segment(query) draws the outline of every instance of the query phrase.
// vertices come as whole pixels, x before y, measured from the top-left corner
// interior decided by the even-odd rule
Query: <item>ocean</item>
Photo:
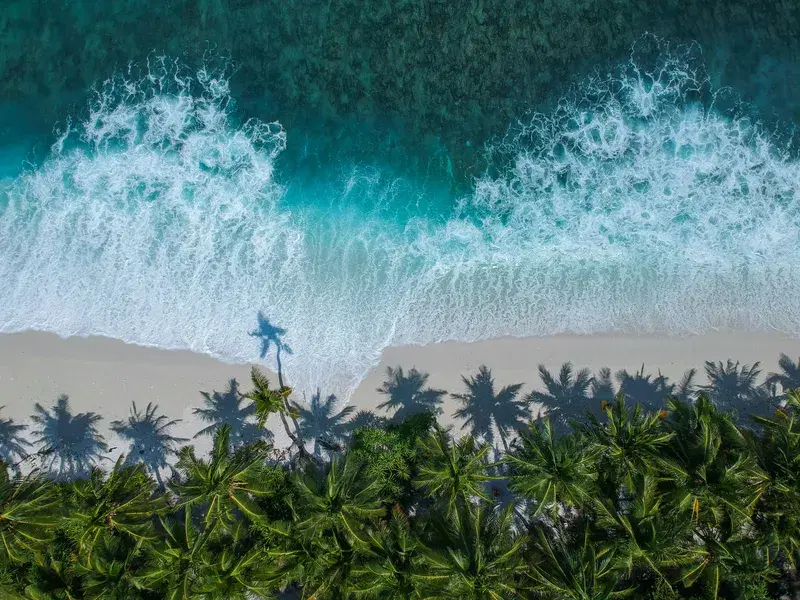
[[[800,331],[800,171],[796,127],[800,117],[800,7],[794,2],[548,3],[534,11],[526,3],[406,1],[253,3],[238,1],[66,3],[1,1],[0,83],[0,331],[43,330],[68,335],[104,335],[143,345],[194,350],[228,361],[275,360],[252,334],[261,313],[283,331],[282,369],[296,386],[349,396],[386,346],[513,336],[611,332],[689,334],[721,329]]]

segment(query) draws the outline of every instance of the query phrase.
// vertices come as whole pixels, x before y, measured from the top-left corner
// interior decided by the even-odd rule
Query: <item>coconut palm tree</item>
[[[269,556],[261,539],[253,535],[246,522],[239,521],[233,529],[221,537],[212,537],[208,544],[208,551],[204,553],[205,563],[196,586],[196,597],[211,600],[249,600],[268,597],[274,589],[267,571]]]
[[[232,527],[239,514],[256,521],[265,519],[265,513],[255,500],[258,496],[269,494],[272,489],[273,468],[267,466],[266,461],[271,447],[260,439],[232,452],[229,444],[230,426],[224,425],[217,431],[209,460],[197,458],[192,446],[181,448],[176,466],[177,477],[170,487],[178,497],[177,506],[191,509],[198,507],[204,511],[203,526],[208,529],[218,526],[225,528]]]
[[[12,478],[4,467],[0,472],[0,564],[23,560],[25,553],[39,551],[52,540],[54,530],[61,523],[60,500],[54,484],[35,473],[25,476],[18,474]]]
[[[278,414],[281,418],[285,429],[290,438],[295,438],[290,429],[286,420],[286,415],[290,413],[288,398],[292,392],[291,388],[283,386],[278,389],[271,388],[269,379],[263,371],[254,365],[251,369],[251,380],[252,388],[249,392],[242,394],[242,398],[253,401],[253,411],[258,420],[257,427],[262,430],[270,414]],[[292,411],[291,415],[296,418],[296,411]]]
[[[631,488],[623,495],[597,497],[593,503],[595,517],[598,525],[605,529],[610,538],[617,541],[616,550],[619,565],[623,566],[627,577],[633,580],[649,577],[653,574],[660,578],[663,586],[670,587],[671,582],[668,576],[677,567],[687,565],[700,558],[692,543],[693,528],[686,520],[676,519],[667,500],[659,488],[661,483],[659,473],[645,471],[637,474],[632,478]]]
[[[332,447],[341,445],[346,435],[347,419],[356,409],[353,405],[336,412],[337,397],[332,394],[327,396],[323,402],[321,392],[318,388],[316,394],[312,395],[310,404],[306,407],[297,403],[293,403],[299,419],[301,436],[303,440],[314,440],[314,454],[320,456],[322,445]]]
[[[521,581],[527,568],[522,559],[522,548],[526,541],[526,537],[516,533],[512,525],[513,513],[511,507],[501,508],[490,505],[479,505],[474,507],[464,506],[433,517],[432,532],[425,538],[426,545],[421,552],[422,566],[415,577],[420,585],[430,590],[428,597],[469,600],[507,600],[525,598]]]
[[[740,368],[740,363],[728,359],[725,364],[718,362],[706,361],[705,369],[709,384],[701,387],[711,401],[724,409],[745,409],[750,412],[754,412],[758,409],[763,410],[767,405],[768,394],[765,388],[756,382],[761,372],[759,361],[750,366],[743,364]]]
[[[368,531],[369,541],[369,550],[364,556],[360,565],[355,568],[355,582],[351,591],[355,598],[381,598],[403,600],[414,600],[420,597],[420,583],[416,577],[420,570],[420,545],[417,537],[412,534],[408,517],[397,505],[392,511],[389,521],[381,521],[376,529]]]
[[[112,431],[131,442],[130,450],[127,455],[126,464],[133,464],[142,463],[147,466],[156,478],[159,487],[163,487],[163,481],[159,470],[168,466],[167,457],[175,453],[178,445],[189,440],[171,435],[167,432],[181,420],[169,420],[166,415],[157,415],[158,406],[149,402],[143,414],[140,412],[134,401],[127,421],[112,421],[111,426]]]
[[[207,436],[214,436],[222,426],[228,425],[230,429],[230,436],[237,446],[249,443],[254,440],[261,439],[264,433],[252,422],[251,418],[254,414],[255,408],[253,404],[248,402],[248,398],[240,393],[238,381],[231,379],[228,383],[228,389],[223,393],[215,391],[211,393],[201,392],[205,406],[201,408],[195,408],[191,411],[209,425],[198,432],[194,437]]]
[[[779,359],[778,364],[781,372],[777,373],[769,373],[765,383],[769,385],[779,384],[782,388],[784,393],[794,390],[800,390],[800,359],[795,363],[786,353],[781,353]]]
[[[531,415],[527,406],[528,402],[515,398],[523,384],[516,384],[505,386],[495,393],[495,383],[490,370],[485,366],[480,366],[476,377],[461,377],[468,391],[463,394],[450,394],[463,406],[454,413],[455,417],[463,420],[462,430],[469,428],[472,437],[480,438],[493,446],[495,430],[498,434],[506,452],[508,451],[508,438],[510,434],[520,428]]]
[[[669,400],[671,417],[665,424],[665,430],[673,434],[667,445],[663,447],[663,455],[670,460],[661,464],[668,470],[672,485],[672,504],[695,522],[713,527],[726,523],[744,524],[750,522],[756,503],[768,486],[768,477],[759,467],[753,454],[748,450],[746,438],[729,413],[720,412],[707,396],[701,394],[691,406],[676,399]]]
[[[72,499],[66,520],[70,532],[75,538],[82,553],[90,558],[94,548],[104,535],[126,536],[136,543],[154,541],[156,537],[153,527],[153,515],[167,507],[165,497],[155,495],[156,484],[144,470],[143,465],[125,466],[121,457],[108,475],[98,468],[93,469],[88,479],[78,478],[72,482]]]
[[[610,600],[630,595],[634,589],[623,584],[623,568],[619,563],[614,545],[592,537],[592,525],[583,517],[569,527],[553,527],[538,521],[534,529],[529,572],[537,593],[548,599],[559,600]]]
[[[46,552],[40,551],[35,552],[30,555],[31,559],[23,598],[41,600],[76,600],[83,597],[82,578],[77,565],[74,543],[62,537],[50,541],[47,545]],[[13,598],[19,597],[9,591],[8,597]]]
[[[137,586],[134,574],[144,566],[144,559],[137,544],[130,544],[123,538],[111,535],[103,535],[96,541],[93,553],[79,553],[75,570],[81,577],[82,598],[89,600],[149,600],[151,595]]]
[[[574,373],[571,362],[565,362],[561,367],[557,380],[541,363],[538,367],[539,375],[546,391],[533,391],[527,396],[526,401],[539,403],[545,406],[549,415],[562,427],[567,423],[568,419],[577,417],[583,414],[588,407],[588,392],[593,381],[589,369],[581,369]]]
[[[209,556],[208,541],[215,528],[201,530],[193,523],[190,510],[181,509],[170,515],[158,514],[159,529],[162,533],[160,543],[148,546],[149,559],[145,567],[136,577],[136,584],[141,588],[160,592],[169,600],[191,600],[200,596],[199,585],[203,574],[208,568]]]
[[[35,436],[34,443],[40,447],[38,454],[42,457],[41,461],[44,468],[62,477],[72,477],[87,473],[101,461],[100,454],[109,448],[95,426],[103,417],[90,412],[72,415],[68,396],[62,394],[51,409],[47,410],[38,403],[33,406],[37,412],[30,419],[39,426],[34,432]]]
[[[310,466],[296,477],[295,486],[297,497],[294,507],[296,530],[314,539],[328,532],[334,532],[343,536],[349,542],[362,542],[366,539],[363,530],[371,519],[377,519],[385,513],[379,498],[379,483],[375,480],[369,481],[366,477],[364,464],[349,454],[336,456],[323,468]]]
[[[305,535],[300,535],[282,548],[271,553],[274,557],[273,564],[278,564],[283,566],[269,570],[268,581],[280,581],[287,580],[285,574],[291,573],[288,580],[297,582],[301,588],[304,598],[314,598],[320,600],[350,600],[357,592],[360,569],[365,556],[358,549],[345,535],[331,531],[312,539]],[[359,547],[367,547],[360,543]]]
[[[534,501],[534,517],[546,512],[554,517],[564,508],[575,508],[583,505],[592,497],[596,470],[594,457],[583,439],[576,435],[556,436],[551,422],[548,418],[543,422],[532,422],[514,443],[511,451],[505,455],[504,461],[509,467],[510,489],[524,497]]]
[[[388,400],[378,405],[381,410],[394,410],[393,420],[400,421],[413,414],[420,412],[431,412],[438,413],[446,391],[426,387],[429,375],[412,368],[406,376],[401,366],[395,368],[387,367],[387,378],[377,390],[380,393],[388,396]]]
[[[763,545],[769,547],[777,558],[776,563],[782,566],[796,585],[798,566],[800,562],[800,495],[796,494],[800,486],[800,402],[800,392],[792,391],[786,394],[787,406],[776,410],[773,417],[753,417],[761,427],[762,435],[757,435],[751,431],[746,431],[750,450],[756,458],[760,467],[768,478],[766,488],[759,501],[758,512],[764,517],[755,520],[761,534]]]
[[[589,422],[580,429],[587,437],[597,454],[598,470],[602,477],[601,484],[610,485],[615,489],[608,494],[615,496],[619,483],[632,488],[632,479],[639,473],[645,473],[658,468],[665,447],[675,434],[663,429],[662,422],[667,413],[645,413],[641,404],[637,404],[632,410],[628,407],[625,396],[620,392],[615,402],[604,406],[607,421],[602,423],[591,414]]]
[[[729,530],[703,527],[695,536],[701,541],[697,548],[698,560],[683,569],[681,579],[684,585],[688,587],[700,580],[704,581],[704,597],[714,600],[727,597],[744,598],[767,598],[766,584],[776,578],[777,570],[764,548],[759,546],[751,539],[743,539],[737,534],[733,536]],[[722,593],[726,587],[728,594]]]
[[[491,447],[487,444],[477,444],[472,436],[466,436],[454,443],[446,430],[436,425],[434,431],[426,437],[419,440],[419,453],[420,457],[419,472],[414,484],[423,490],[426,497],[430,497],[440,502],[451,512],[459,506],[466,506],[479,499],[490,501],[484,490],[485,483],[495,478],[487,474],[488,462],[487,458]]]
[[[28,457],[28,449],[32,445],[21,434],[28,426],[14,423],[13,419],[0,418],[0,460],[9,465],[13,465],[17,462],[23,460]],[[0,410],[4,410],[5,406],[0,406]]]

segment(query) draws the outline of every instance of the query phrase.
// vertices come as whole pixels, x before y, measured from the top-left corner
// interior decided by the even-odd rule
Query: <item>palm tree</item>
[[[567,528],[550,526],[541,522],[536,523],[531,550],[530,576],[538,593],[547,598],[555,600],[610,600],[630,595],[632,588],[621,587],[622,571],[613,545],[606,543],[601,539],[593,539],[591,524],[583,518]]]
[[[320,456],[321,445],[332,447],[341,445],[343,439],[346,435],[347,424],[346,419],[357,409],[353,406],[348,406],[338,412],[334,412],[337,401],[336,396],[332,394],[327,396],[323,403],[321,393],[318,389],[316,394],[312,395],[310,404],[308,408],[297,403],[293,403],[299,417],[301,436],[303,440],[314,440],[314,454]]]
[[[390,520],[380,522],[375,530],[369,531],[369,550],[355,570],[356,582],[353,586],[352,592],[355,598],[390,598],[400,600],[410,600],[419,598],[419,583],[416,576],[421,568],[419,552],[420,545],[416,536],[412,534],[408,517],[397,505],[392,511]]]
[[[159,528],[162,533],[161,543],[151,545],[148,549],[150,558],[145,569],[137,575],[136,582],[139,587],[150,590],[161,591],[168,600],[191,600],[199,596],[198,589],[200,580],[208,565],[208,541],[214,529],[213,527],[201,531],[192,521],[190,510],[179,510],[174,514],[167,516],[158,514]]]
[[[593,504],[597,521],[612,539],[617,540],[616,551],[619,565],[624,567],[627,576],[635,580],[654,574],[660,578],[664,586],[671,587],[667,574],[676,567],[687,565],[698,558],[698,553],[694,551],[692,541],[693,530],[688,522],[676,519],[668,503],[659,489],[661,482],[657,473],[643,472],[635,474],[627,494],[602,497],[597,498]]]
[[[800,391],[791,391],[786,394],[787,406],[776,411],[774,417],[754,417],[764,433],[757,435],[751,431],[746,431],[750,450],[756,457],[761,468],[767,474],[768,480],[765,491],[759,500],[758,512],[765,518],[756,520],[764,545],[771,549],[777,560],[795,581],[800,559],[800,496],[796,493],[800,486]]]
[[[195,438],[206,435],[213,436],[223,425],[228,425],[230,429],[230,436],[234,439],[237,446],[262,438],[262,433],[250,419],[254,414],[254,404],[244,403],[248,398],[239,393],[239,383],[234,379],[230,379],[226,393],[215,392],[200,392],[204,399],[205,408],[195,408],[191,411],[209,425],[195,434]]]
[[[725,364],[706,361],[705,370],[710,384],[701,387],[711,400],[721,408],[729,409],[738,407],[745,408],[752,413],[755,408],[764,408],[768,395],[764,387],[758,385],[757,380],[761,372],[759,362],[755,362],[752,366],[746,365],[739,367],[739,363],[728,359]]]
[[[696,523],[717,527],[724,523],[749,524],[757,501],[764,492],[768,482],[767,476],[759,467],[752,453],[748,451],[746,438],[734,422],[731,414],[720,412],[708,397],[702,394],[691,406],[676,399],[668,401],[672,418],[664,423],[666,430],[673,434],[669,444],[664,449],[664,455],[671,460],[662,464],[667,468],[672,482],[672,504]]]
[[[794,390],[800,390],[800,358],[796,364],[786,353],[781,353],[779,359],[778,363],[781,373],[769,373],[765,383],[768,385],[773,385],[777,384],[781,385],[784,393]]]
[[[31,420],[40,427],[33,432],[37,436],[33,442],[40,446],[39,454],[42,458],[42,463],[45,468],[63,477],[71,477],[89,472],[100,461],[100,453],[107,451],[108,447],[95,426],[103,417],[94,413],[79,413],[74,416],[71,412],[68,395],[60,395],[52,409],[46,410],[37,402],[34,407],[38,414],[32,416]]]
[[[98,468],[93,469],[88,479],[75,479],[72,484],[72,502],[66,520],[71,534],[75,536],[80,550],[85,556],[90,557],[95,547],[104,535],[120,535],[129,537],[135,544],[156,539],[152,521],[154,514],[167,507],[164,496],[154,496],[156,485],[144,470],[143,465],[125,466],[121,456],[108,476]]]
[[[305,458],[307,454],[301,437],[292,432],[286,418],[287,414],[293,421],[295,426],[295,431],[300,432],[296,419],[299,413],[297,409],[290,407],[288,399],[292,392],[291,388],[284,386],[277,390],[270,387],[269,379],[258,367],[253,366],[251,370],[251,381],[253,388],[241,397],[252,400],[255,414],[258,418],[258,428],[262,429],[269,416],[274,413],[278,413],[286,433],[293,445],[297,447],[299,455]]]
[[[495,478],[486,473],[488,465],[487,457],[491,447],[487,444],[478,445],[471,436],[466,436],[454,443],[447,431],[437,425],[433,432],[419,441],[419,450],[420,458],[419,473],[415,481],[416,486],[423,489],[426,496],[442,502],[448,511],[454,511],[460,505],[468,505],[477,499],[490,501],[483,488],[487,482]]]
[[[555,517],[564,507],[580,507],[592,497],[596,469],[594,457],[580,437],[575,435],[555,436],[551,422],[548,418],[543,422],[532,422],[514,443],[512,450],[503,459],[510,469],[509,477],[511,490],[535,502],[534,517],[546,512]]]
[[[160,469],[168,467],[167,456],[174,454],[179,444],[189,440],[172,436],[167,432],[181,420],[169,420],[166,415],[157,415],[158,406],[149,402],[143,415],[138,409],[134,401],[127,421],[116,420],[111,423],[111,430],[132,443],[126,460],[126,464],[135,464],[140,462],[146,465],[156,478],[159,487],[163,487]]]
[[[36,473],[25,476],[18,474],[12,478],[5,468],[0,470],[0,563],[22,562],[26,553],[41,550],[53,537],[53,532],[61,521],[59,496],[54,485]]]
[[[177,506],[184,506],[188,509],[201,506],[204,511],[203,522],[205,529],[221,526],[227,528],[233,525],[239,512],[251,520],[259,521],[265,518],[264,510],[254,501],[256,497],[271,493],[273,470],[265,464],[270,448],[262,439],[255,441],[232,452],[229,445],[230,427],[224,424],[216,433],[210,460],[197,459],[193,447],[187,446],[180,450],[176,468],[179,478],[170,486],[178,497]]]
[[[593,382],[589,369],[581,369],[574,373],[571,362],[565,362],[561,367],[557,380],[541,363],[538,367],[540,378],[546,391],[533,391],[527,397],[527,402],[534,402],[544,405],[547,409],[548,414],[552,413],[552,417],[563,426],[569,418],[581,416],[588,406],[588,391]]]
[[[268,572],[267,581],[296,581],[302,590],[303,598],[322,600],[350,600],[358,591],[360,568],[363,563],[364,555],[341,534],[330,532],[310,540],[307,536],[299,536],[281,549],[272,551],[274,559],[272,567]],[[361,547],[366,547],[362,542]]]
[[[254,536],[245,522],[240,521],[229,533],[219,538],[212,537],[205,555],[205,563],[196,587],[196,597],[212,600],[248,600],[268,597],[274,589],[267,570],[269,556],[264,545],[258,537]]]
[[[139,571],[145,564],[139,546],[130,544],[123,538],[111,535],[103,535],[97,541],[95,551],[91,553],[79,553],[75,570],[81,577],[82,598],[89,600],[149,600],[150,594],[140,589],[136,584],[135,572]]]
[[[82,579],[76,561],[74,542],[61,537],[48,542],[46,552],[38,551],[30,555],[30,561],[24,598],[40,600],[76,600],[83,596]],[[9,597],[16,598],[13,594],[9,593]]]
[[[681,580],[687,588],[699,580],[705,581],[705,597],[714,600],[719,599],[723,584],[731,591],[721,597],[752,598],[767,598],[766,584],[776,578],[777,570],[764,548],[759,546],[752,540],[715,528],[701,528],[696,536],[700,541],[698,548],[699,559],[693,564],[683,569]]]
[[[295,480],[295,488],[297,492],[297,502],[293,505],[297,531],[314,539],[331,532],[338,534],[349,543],[357,542],[366,543],[364,529],[371,519],[377,519],[385,513],[379,498],[379,483],[375,480],[367,480],[363,463],[350,454],[333,457],[324,471],[313,465],[309,466],[304,473],[299,474]]]
[[[387,401],[378,405],[378,408],[385,410],[395,410],[393,420],[400,421],[415,413],[422,412],[431,412],[438,413],[440,410],[439,406],[446,391],[426,387],[429,375],[412,368],[406,376],[401,366],[395,368],[387,367],[387,379],[376,391],[389,397]]]
[[[461,377],[468,390],[465,394],[451,394],[453,398],[461,403],[462,407],[455,412],[454,416],[464,421],[462,429],[470,428],[472,436],[484,439],[488,444],[493,445],[495,429],[498,432],[505,451],[509,452],[507,438],[510,433],[519,429],[530,416],[527,401],[515,399],[523,384],[505,385],[499,392],[495,393],[495,384],[490,370],[485,366],[481,366],[476,377]]]
[[[13,419],[0,418],[0,460],[9,465],[13,465],[18,461],[25,460],[28,456],[27,449],[32,445],[21,434],[28,426],[20,424],[15,424]],[[5,406],[0,406],[0,410],[4,410]]]
[[[522,548],[527,539],[515,533],[512,523],[513,512],[510,506],[503,509],[495,506],[479,505],[475,507],[463,506],[434,518],[434,532],[428,536],[426,547],[422,550],[422,566],[415,578],[423,586],[432,592],[428,597],[469,600],[500,600],[524,598],[520,579],[527,568],[522,559]]]
[[[675,434],[663,429],[662,421],[666,415],[662,412],[651,414],[645,413],[641,404],[637,404],[632,411],[627,405],[625,397],[621,392],[615,402],[604,407],[607,421],[603,424],[592,415],[588,424],[584,425],[582,429],[598,454],[598,470],[602,475],[602,483],[610,485],[615,489],[608,494],[615,497],[617,484],[624,484],[630,489],[634,475],[656,469],[659,465],[664,448]]]

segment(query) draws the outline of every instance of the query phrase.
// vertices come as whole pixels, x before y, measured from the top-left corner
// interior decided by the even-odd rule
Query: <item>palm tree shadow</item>
[[[768,384],[759,385],[757,379],[761,372],[760,363],[756,362],[752,365],[742,365],[729,359],[725,363],[709,361],[705,361],[705,369],[709,384],[700,387],[719,408],[726,410],[734,410],[739,414],[765,414],[772,408],[770,402],[771,398],[768,389]]]
[[[42,467],[58,477],[70,478],[87,475],[102,460],[101,453],[109,449],[95,426],[103,417],[90,412],[72,415],[68,395],[60,395],[52,409],[47,410],[38,402],[34,406],[37,413],[30,418],[39,428],[34,430],[34,443],[40,447],[38,454],[41,458]]]
[[[231,429],[230,438],[233,444],[238,447],[266,437],[269,441],[273,437],[271,432],[267,429],[259,430],[257,426],[251,419],[254,414],[254,405],[242,397],[237,379],[230,379],[226,392],[200,392],[204,399],[205,408],[194,408],[192,412],[209,425],[195,434],[194,438],[202,436],[212,436],[224,425],[229,425]]]
[[[13,419],[0,418],[0,459],[8,465],[13,465],[28,458],[28,450],[32,445],[21,433],[28,428],[26,425],[14,423]],[[0,411],[6,407],[0,406]]]
[[[800,359],[795,363],[786,353],[780,353],[778,364],[781,372],[769,373],[765,383],[768,388],[775,389],[779,384],[783,393],[781,395],[773,394],[779,400],[783,400],[787,392],[793,390],[800,390]]]
[[[467,388],[467,393],[450,395],[463,406],[455,412],[454,416],[463,420],[462,429],[469,429],[472,436],[483,440],[494,447],[495,431],[498,435],[507,453],[509,435],[519,429],[531,416],[527,399],[517,399],[517,395],[523,384],[508,385],[496,392],[494,379],[489,368],[482,364],[476,376],[468,377],[462,376],[462,380]]]
[[[378,415],[368,410],[359,410],[350,420],[342,424],[343,433],[349,438],[358,430],[369,427],[382,428],[386,427],[389,423],[389,419]]]
[[[283,378],[281,357],[283,353],[290,355],[293,354],[292,349],[281,339],[286,333],[285,329],[271,323],[262,311],[259,311],[257,316],[258,324],[257,328],[248,335],[261,339],[261,348],[259,352],[260,358],[265,359],[269,353],[271,347],[274,346],[276,350],[276,356],[277,372],[280,386],[284,387]]]
[[[414,366],[406,375],[401,366],[395,368],[387,367],[387,380],[376,390],[380,393],[388,396],[388,400],[378,405],[378,408],[388,411],[395,410],[391,418],[392,422],[401,422],[411,415],[423,412],[431,412],[438,415],[441,411],[440,406],[447,391],[425,387],[430,374],[418,371]]]
[[[341,447],[347,434],[347,418],[356,410],[354,406],[345,407],[340,412],[335,412],[337,401],[336,396],[332,394],[328,395],[323,402],[321,392],[318,388],[308,405],[292,402],[299,414],[299,423],[301,438],[307,441],[314,440],[314,455],[321,456],[321,448],[332,448]]]
[[[167,432],[181,420],[169,420],[166,415],[157,415],[158,405],[148,404],[145,410],[142,414],[133,401],[129,418],[125,421],[113,421],[110,429],[130,442],[130,448],[125,460],[125,464],[132,465],[143,463],[154,475],[160,487],[164,485],[159,470],[168,467],[167,457],[175,453],[179,445],[189,439],[172,436]]]
[[[584,368],[574,371],[572,363],[568,362],[562,364],[557,379],[541,363],[538,367],[539,376],[544,386],[544,391],[534,391],[527,395],[526,400],[530,403],[535,402],[544,406],[548,416],[552,418],[554,424],[559,431],[566,431],[569,421],[583,417],[589,405],[588,389],[595,384],[589,369]]]
[[[619,393],[633,404],[641,404],[645,410],[652,412],[657,411],[665,406],[667,397],[672,396],[675,386],[668,382],[668,378],[660,373],[655,378],[650,374],[644,374],[644,363],[640,370],[631,375],[625,368],[619,371],[614,375],[619,385]]]

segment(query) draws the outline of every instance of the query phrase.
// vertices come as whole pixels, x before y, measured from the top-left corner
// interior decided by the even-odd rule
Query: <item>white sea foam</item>
[[[306,185],[308,201],[288,203],[273,166],[288,138],[277,123],[235,124],[226,77],[203,70],[190,78],[162,59],[140,79],[117,77],[101,87],[87,117],[65,129],[45,163],[0,187],[0,331],[36,328],[67,335],[103,334],[142,344],[202,351],[231,361],[257,359],[258,341],[250,337],[259,309],[284,329],[293,354],[284,356],[284,368],[296,384],[348,395],[387,345],[448,339],[473,340],[497,336],[610,331],[688,333],[716,328],[775,329],[800,335],[800,165],[752,120],[693,103],[709,86],[681,56],[667,56],[657,72],[647,73],[633,63],[612,76],[591,79],[550,114],[534,116],[494,149],[513,161],[499,176],[481,178],[445,224],[420,216],[399,226],[384,216],[393,202],[407,206],[414,182],[387,182],[373,169],[331,174],[330,181]],[[382,209],[363,214],[364,198]]]

